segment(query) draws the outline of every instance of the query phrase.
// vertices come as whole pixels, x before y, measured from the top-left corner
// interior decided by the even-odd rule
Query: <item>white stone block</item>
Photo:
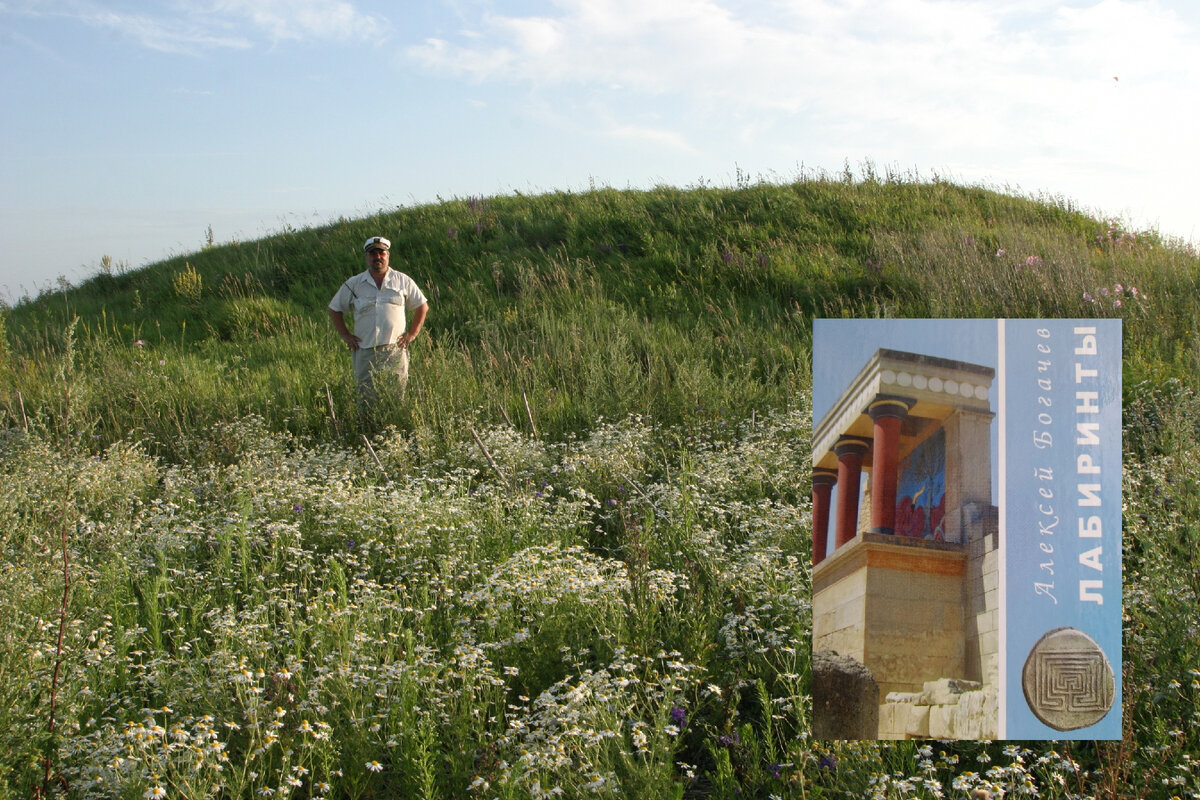
[[[999,585],[999,577],[998,572],[983,572],[983,581],[985,592],[990,592],[998,589]]]
[[[980,635],[980,651],[982,655],[987,656],[997,653],[999,648],[999,638],[997,632],[991,631],[987,636]]]
[[[957,704],[964,693],[980,689],[982,685],[977,682],[958,679],[943,678],[936,681],[925,682],[923,692],[927,703],[933,705],[950,705]]]
[[[952,714],[953,706],[931,706],[929,716],[929,739],[953,739],[958,738],[955,733]]]
[[[896,705],[891,703],[885,703],[880,705],[878,734],[881,739],[887,739],[894,738],[896,731],[895,715]]]
[[[914,704],[920,702],[922,694],[918,692],[890,692],[886,697],[886,703],[899,703]]]
[[[906,710],[906,722],[904,730],[907,737],[930,738],[930,706],[920,705],[899,706]]]

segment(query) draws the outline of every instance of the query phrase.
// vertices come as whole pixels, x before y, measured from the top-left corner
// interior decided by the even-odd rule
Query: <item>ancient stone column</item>
[[[819,564],[826,556],[830,509],[831,491],[837,480],[837,470],[817,468],[813,470],[812,482],[813,488],[813,565]]]
[[[894,534],[897,491],[900,435],[900,422],[915,402],[904,398],[880,396],[868,408],[868,412],[874,423],[874,435],[870,493],[871,497],[871,528],[871,533]]]
[[[835,550],[852,540],[856,534],[860,489],[862,461],[869,448],[870,440],[856,437],[842,436],[834,448],[834,452],[838,459],[837,483],[839,487],[836,516]]]

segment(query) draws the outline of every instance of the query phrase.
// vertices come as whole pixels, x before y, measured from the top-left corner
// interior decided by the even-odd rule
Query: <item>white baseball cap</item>
[[[377,236],[368,238],[364,244],[364,251],[370,251],[374,249],[379,249],[390,250],[391,242],[387,238]]]

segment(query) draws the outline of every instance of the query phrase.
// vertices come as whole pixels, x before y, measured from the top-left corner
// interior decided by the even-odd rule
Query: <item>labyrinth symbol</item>
[[[1034,685],[1031,694],[1031,701],[1043,709],[1057,711],[1106,711],[1110,702],[1103,691],[1105,661],[1102,654],[1096,651],[1035,653],[1033,668]]]
[[[1097,643],[1080,630],[1072,628],[1058,628],[1044,635],[1032,649],[1024,665],[1022,682],[1027,704],[1039,720],[1060,731],[1085,727],[1095,723],[1105,716],[1115,700],[1115,678],[1109,662]]]

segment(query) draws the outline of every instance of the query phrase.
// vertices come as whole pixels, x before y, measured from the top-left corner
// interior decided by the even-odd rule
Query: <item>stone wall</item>
[[[876,534],[862,534],[814,569],[814,650],[832,650],[856,658],[868,667],[883,693],[920,691],[924,681],[942,675],[962,676],[965,669],[965,644],[963,587],[967,556],[964,546]]]
[[[823,565],[823,577],[819,603],[814,601],[813,651],[830,650],[863,661],[867,592],[867,574],[865,568],[865,557],[860,559],[850,548],[844,548],[845,552],[836,559],[832,559]],[[814,586],[814,597],[819,593]]]
[[[920,690],[925,679],[941,675],[962,675],[964,670],[965,641],[962,606],[963,560],[931,557],[930,549],[905,546],[901,552],[879,552],[867,577],[865,661],[878,681],[885,697],[890,692],[910,692]],[[935,551],[939,555],[961,556],[960,551]]]
[[[963,587],[966,640],[964,677],[981,682],[988,686],[997,686],[999,679],[999,561],[997,508],[989,506],[968,506],[966,512],[972,517],[966,528],[968,543],[968,567]]]

